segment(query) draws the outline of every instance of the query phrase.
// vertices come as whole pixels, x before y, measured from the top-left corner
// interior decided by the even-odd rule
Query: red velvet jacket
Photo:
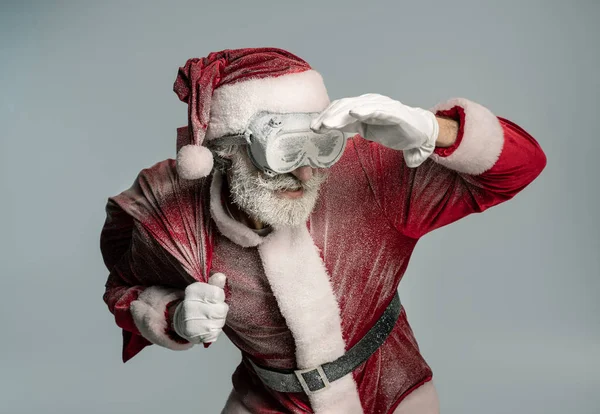
[[[131,189],[109,200],[107,221],[102,236],[102,249],[110,274],[104,298],[124,333],[124,357],[125,361],[151,342],[175,349],[185,349],[190,346],[174,336],[165,317],[166,304],[181,297],[185,286],[195,280],[205,281],[209,269],[227,274],[227,298],[230,308],[224,331],[243,354],[257,363],[277,368],[306,368],[325,362],[354,345],[378,319],[397,289],[418,239],[428,232],[512,198],[539,175],[546,163],[545,156],[536,141],[520,127],[469,101],[460,98],[433,108],[438,114],[453,117],[461,122],[458,140],[451,148],[439,148],[422,166],[412,169],[404,165],[403,154],[357,136],[350,140],[342,159],[331,169],[304,235],[302,231],[260,237],[227,217],[218,204],[220,189],[218,179],[190,182],[177,179],[173,160],[165,161],[143,172]],[[412,389],[431,378],[432,372],[421,356],[404,310],[386,343],[350,376],[317,398],[273,392],[265,388],[246,363],[241,363],[233,377],[234,386],[251,412],[326,410],[336,406],[338,412],[390,413]]]

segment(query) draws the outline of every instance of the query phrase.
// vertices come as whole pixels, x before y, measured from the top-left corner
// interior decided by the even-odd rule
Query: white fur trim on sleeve
[[[279,228],[269,235],[258,248],[266,275],[281,312],[293,336],[296,348],[296,361],[300,369],[314,368],[324,363],[333,361],[345,354],[346,344],[343,336],[339,306],[332,287],[328,273],[316,247],[305,225],[290,228]],[[317,392],[309,398],[315,413],[342,414],[363,413],[357,387],[351,373],[331,383],[331,388]]]
[[[174,341],[166,334],[167,326],[167,322],[165,316],[165,312],[167,304],[174,300],[184,298],[184,291],[175,289],[169,289],[157,286],[147,287],[139,296],[137,300],[133,301],[130,306],[130,310],[135,324],[143,337],[155,344],[174,350],[184,350],[192,347],[193,343],[179,343]]]
[[[295,73],[274,77],[252,79],[222,86],[216,89],[212,97],[210,120],[206,134],[206,140],[230,134],[240,133],[244,131],[250,118],[258,112],[262,111],[277,112],[320,112],[328,106],[330,101],[321,75],[314,70],[308,70],[299,73]]]
[[[464,173],[478,175],[492,168],[500,156],[504,142],[503,130],[497,117],[489,110],[481,105],[463,98],[455,98],[437,105],[431,110],[434,114],[438,111],[448,110],[457,106],[462,108],[465,115],[462,140],[452,154],[444,157],[435,153],[430,156],[434,161],[451,169]]]

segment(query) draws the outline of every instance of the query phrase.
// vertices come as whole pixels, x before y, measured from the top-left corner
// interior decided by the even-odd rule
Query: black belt
[[[278,392],[304,392],[309,395],[328,388],[331,382],[341,378],[350,373],[368,359],[384,342],[392,330],[400,314],[401,304],[397,291],[394,297],[380,318],[364,337],[342,356],[331,362],[325,363],[317,367],[301,370],[280,371],[257,366],[248,357],[248,360],[265,385]]]

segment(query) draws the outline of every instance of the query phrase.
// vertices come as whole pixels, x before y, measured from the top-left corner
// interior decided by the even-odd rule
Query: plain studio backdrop
[[[107,274],[98,249],[106,199],[129,187],[140,170],[175,154],[175,128],[187,123],[187,108],[171,90],[177,70],[189,58],[228,48],[270,46],[285,48],[309,61],[323,75],[332,99],[380,92],[412,106],[428,107],[457,95],[468,98],[521,125],[539,141],[549,160],[541,176],[511,201],[431,233],[420,241],[399,291],[423,353],[434,372],[443,414],[567,413],[592,414],[600,412],[600,350],[599,141],[599,1],[339,1],[212,1],[166,2],[116,1],[2,2],[0,9],[1,252],[0,269],[0,413],[219,413],[231,388],[230,377],[241,355],[224,336],[210,348],[176,352],[152,345],[125,365],[121,361],[121,334],[102,299]]]

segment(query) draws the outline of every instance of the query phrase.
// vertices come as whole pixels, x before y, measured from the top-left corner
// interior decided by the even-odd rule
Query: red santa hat
[[[206,141],[226,135],[243,133],[251,117],[259,111],[282,112],[319,112],[329,105],[329,98],[321,76],[309,66],[307,62],[284,50],[273,48],[248,48],[213,52],[206,57],[189,59],[184,66],[180,68],[173,88],[180,100],[188,104],[188,127],[178,128],[177,149],[177,172],[184,179],[197,179],[209,175],[213,166],[213,154],[203,145]]]

